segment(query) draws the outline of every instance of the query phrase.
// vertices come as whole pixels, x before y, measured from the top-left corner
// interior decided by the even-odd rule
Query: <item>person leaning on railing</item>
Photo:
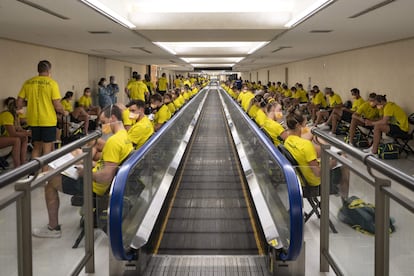
[[[103,146],[102,155],[100,159],[95,165],[92,171],[93,189],[94,196],[102,196],[107,192],[118,169],[118,165],[122,163],[129,155],[133,149],[133,145],[129,139],[127,132],[122,123],[122,113],[119,107],[115,105],[110,105],[103,110],[99,116],[99,120],[102,126],[102,133],[106,135],[111,135]],[[59,198],[58,191],[68,194],[75,195],[83,194],[83,166],[78,166],[77,169],[80,177],[76,179],[64,176],[58,176],[53,178],[46,184],[45,191],[45,197],[49,220],[47,225],[42,227],[33,229],[33,236],[45,238],[61,238],[61,228],[58,217],[59,205]]]

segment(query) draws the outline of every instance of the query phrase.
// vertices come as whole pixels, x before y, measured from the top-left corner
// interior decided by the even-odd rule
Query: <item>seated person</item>
[[[352,102],[352,106],[350,109],[346,107],[342,107],[341,109],[335,110],[331,114],[330,118],[327,120],[332,122],[332,132],[335,132],[337,127],[338,123],[342,120],[348,123],[351,123],[352,118],[352,114],[365,102],[361,96],[360,97],[360,92],[358,88],[353,88],[352,90],[351,88]]]
[[[121,111],[117,105],[110,105],[104,109],[99,117],[102,127],[103,134],[113,134],[106,142],[103,148],[101,159],[97,162],[92,171],[93,189],[93,193],[97,196],[103,196],[108,190],[117,171],[118,167],[129,155],[133,151],[133,146],[122,123],[122,116]],[[73,195],[83,193],[83,178],[79,177],[77,180],[64,176],[60,175],[51,179],[45,186],[45,197],[48,214],[48,224],[43,227],[33,229],[33,236],[44,238],[61,238],[61,227],[58,220],[59,202],[59,198],[58,191]],[[83,169],[81,165],[78,169],[79,176],[83,176]]]
[[[161,95],[157,93],[158,94],[151,95],[150,99],[151,107],[153,111],[153,113],[155,112],[153,124],[154,124],[154,130],[157,131],[161,128],[161,126],[171,118],[171,113],[167,106],[163,103],[163,99]]]
[[[83,96],[80,97],[78,101],[78,105],[84,109],[89,115],[99,115],[101,110],[99,106],[93,106],[92,104],[91,91],[89,87],[87,87],[84,89]]]
[[[320,91],[318,86],[315,85],[311,91],[312,99],[310,103],[308,105],[308,112],[311,116],[309,124],[310,122],[311,126],[316,120],[317,112],[321,109],[326,109],[327,105],[325,97],[321,91]]]
[[[12,146],[12,156],[14,168],[18,167],[26,162],[27,149],[28,143],[28,138],[31,134],[30,131],[27,131],[20,127],[17,111],[16,99],[12,97],[9,97],[5,99],[4,103],[6,110],[0,113],[0,127],[1,131],[0,136],[0,148],[4,148],[8,146]]]
[[[164,105],[165,103],[168,107],[170,111],[171,115],[175,114],[176,108],[173,102],[173,98],[171,94],[172,93],[165,93],[164,96]]]
[[[145,102],[140,100],[133,100],[126,106],[128,106],[130,117],[134,122],[128,131],[128,136],[130,140],[133,144],[135,149],[138,150],[151,136],[154,132],[154,128],[152,123],[144,113],[145,111]]]
[[[404,110],[399,106],[392,102],[387,102],[386,95],[377,95],[375,99],[375,104],[378,109],[383,110],[383,116],[381,120],[375,121],[367,121],[366,125],[374,127],[374,134],[372,146],[364,151],[372,153],[377,154],[380,141],[382,137],[382,132],[390,136],[406,136],[409,130],[408,117]]]
[[[274,101],[275,102],[269,103],[266,107],[266,111],[267,117],[263,125],[263,130],[271,137],[274,144],[278,145],[287,138],[287,133],[284,128],[281,124],[277,122],[277,111],[279,105],[280,107],[280,104]]]
[[[365,102],[360,106],[358,108],[352,115],[352,117],[349,132],[349,140],[351,144],[355,135],[356,129],[359,126],[363,126],[365,127],[372,128],[372,126],[368,126],[365,124],[369,121],[375,121],[381,118],[380,111],[376,108],[375,103],[376,93],[370,93],[367,101]]]
[[[303,88],[303,85],[301,84],[297,84],[297,87],[295,86],[291,88],[292,94],[292,103],[291,101],[292,106],[297,107],[302,106],[308,103],[308,97],[306,92]]]
[[[248,107],[246,111],[250,118],[254,119],[256,117],[257,113],[260,108],[260,105],[266,105],[266,103],[263,99],[263,97],[261,94],[257,94],[259,95],[256,95],[251,99]]]
[[[303,116],[300,112],[296,112],[287,114],[286,121],[289,131],[289,136],[285,139],[284,144],[286,148],[292,155],[299,165],[299,168],[305,178],[308,185],[311,186],[319,186],[321,183],[321,169],[318,158],[317,152],[312,142],[301,137],[302,125],[300,122],[304,120]],[[335,159],[330,159],[330,166],[333,170],[330,172],[333,174],[341,174],[341,183],[339,188],[339,192],[343,199],[346,199],[348,195],[348,190],[349,170],[343,171],[341,172],[342,167],[335,167],[337,163]],[[332,180],[335,177],[331,177]]]
[[[315,122],[315,126],[317,126],[322,123],[323,123],[320,127],[322,128],[329,129],[329,124],[331,123],[331,119],[330,114],[335,113],[339,114],[341,109],[342,109],[343,105],[341,97],[332,90],[332,88],[326,87],[325,90],[325,94],[328,99],[328,107],[327,109],[323,108],[316,112],[316,114],[317,118]]]
[[[184,102],[181,101],[180,96],[180,88],[177,88],[172,91],[172,100],[175,107],[176,111],[180,109],[184,103]],[[185,99],[183,98],[182,98],[183,100]]]
[[[69,113],[71,123],[72,122],[79,122],[83,121],[84,123],[84,134],[88,134],[89,122],[89,116],[87,112],[81,107],[77,105],[74,109],[72,105],[73,94],[75,94],[71,91],[67,91],[65,95],[62,99],[61,102],[64,109],[66,111]],[[65,123],[64,121],[64,129],[67,131],[66,121]],[[68,132],[65,132],[66,136],[68,136]]]

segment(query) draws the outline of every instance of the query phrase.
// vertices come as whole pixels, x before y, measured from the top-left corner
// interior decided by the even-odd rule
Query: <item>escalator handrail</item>
[[[108,210],[109,237],[110,243],[114,256],[123,260],[132,260],[134,257],[134,253],[130,252],[126,252],[123,244],[122,229],[122,217],[124,193],[128,177],[131,170],[153,147],[158,141],[182,115],[191,103],[191,99],[168,121],[156,132],[152,135],[144,145],[140,149],[136,151],[120,166],[112,185],[110,194],[109,211]],[[192,99],[199,97],[204,88],[203,87]]]
[[[263,132],[234,100],[230,96],[228,93],[221,88],[226,96],[229,97],[232,103],[242,115],[249,126],[253,129],[257,136],[262,142],[265,145],[266,149],[281,167],[285,176],[288,189],[289,200],[290,228],[290,241],[288,249],[286,253],[282,252],[280,256],[281,260],[295,260],[300,254],[303,241],[303,222],[302,203],[301,186],[294,169],[290,163]]]

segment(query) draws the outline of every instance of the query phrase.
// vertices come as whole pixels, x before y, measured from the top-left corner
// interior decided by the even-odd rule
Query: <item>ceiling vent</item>
[[[385,0],[364,10],[361,11],[349,17],[349,18],[353,19],[366,14],[370,12],[385,6],[391,3],[397,1],[395,0]]]
[[[53,11],[45,7],[27,0],[17,0],[17,1],[34,8],[38,10],[42,11],[49,14],[50,15],[57,17],[64,20],[68,20],[71,19],[67,17]]]
[[[311,30],[310,33],[329,33],[333,31],[334,30]]]
[[[139,50],[148,54],[152,54],[152,52],[148,50],[143,47],[142,47],[134,46],[136,47],[131,47],[131,49]]]
[[[275,53],[284,49],[292,48],[292,46],[281,46],[276,49],[271,52],[274,53]]]
[[[91,34],[109,34],[112,32],[108,31],[87,31]]]

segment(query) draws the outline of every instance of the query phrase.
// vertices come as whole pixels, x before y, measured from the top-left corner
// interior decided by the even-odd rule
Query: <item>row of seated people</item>
[[[107,193],[118,168],[127,157],[131,154],[133,150],[137,150],[142,147],[155,131],[159,130],[171,117],[171,116],[187,102],[184,98],[184,91],[177,89],[170,93],[166,93],[163,98],[159,93],[150,96],[151,114],[146,115],[147,106],[145,102],[141,100],[131,100],[125,107],[121,104],[114,104],[107,106],[103,109],[98,117],[98,121],[103,133],[103,137],[90,143],[92,147],[93,165],[92,176],[94,197],[102,197]],[[45,191],[45,197],[48,215],[48,224],[42,227],[33,229],[33,236],[43,238],[60,238],[62,234],[62,230],[59,221],[59,191],[71,195],[78,195],[83,194],[83,167],[80,163],[77,167],[79,178],[75,179],[62,175],[53,178],[46,184]],[[71,153],[74,155],[80,154],[80,149]],[[193,94],[189,95],[188,99],[195,95],[198,91]]]
[[[349,126],[349,133],[345,133],[350,137],[346,140],[353,143],[356,131],[358,127],[364,127],[373,130],[373,136],[371,146],[365,151],[377,154],[383,133],[394,138],[405,138],[406,141],[413,138],[409,131],[409,118],[403,109],[393,102],[388,102],[385,95],[377,95],[372,92],[366,102],[360,95],[359,89],[355,88],[351,89],[351,100],[344,104],[339,94],[335,93],[332,88],[325,88],[325,94],[320,91],[318,86],[315,85],[310,92],[310,99],[307,98],[307,93],[301,84],[297,84],[287,92],[287,85],[282,85],[278,92],[271,92],[265,89],[263,93],[276,101],[286,110],[296,108],[309,114],[310,122],[307,124],[312,127],[315,126],[325,129],[333,129],[329,134],[334,135],[340,122],[346,122]],[[239,91],[234,85],[231,89],[227,82],[223,86],[233,98],[237,98],[245,94],[245,91]],[[250,92],[247,96],[246,105],[254,97],[254,93]],[[248,89],[248,85],[244,85],[244,89]],[[292,92],[291,97],[287,95]]]

